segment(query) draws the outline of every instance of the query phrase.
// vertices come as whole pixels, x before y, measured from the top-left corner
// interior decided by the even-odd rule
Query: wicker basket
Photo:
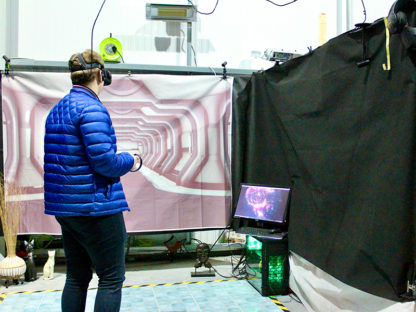
[[[24,260],[16,255],[16,247],[17,235],[19,227],[21,204],[21,189],[14,184],[2,183],[2,179],[0,179],[0,215],[7,252],[7,257],[0,262],[0,277],[4,277],[8,281],[19,279],[26,271],[26,264]]]
[[[26,269],[26,265],[25,261],[21,258],[15,255],[13,256],[8,256],[1,261],[0,262],[0,276],[8,280],[12,280],[19,279],[25,273]]]

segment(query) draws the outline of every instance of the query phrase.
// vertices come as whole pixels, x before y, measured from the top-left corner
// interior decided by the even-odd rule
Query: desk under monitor
[[[248,184],[242,184],[234,216],[234,228],[237,233],[246,234],[246,253],[247,273],[252,276],[247,279],[251,285],[264,296],[275,295],[283,295],[289,293],[289,288],[288,284],[289,276],[288,246],[287,229],[288,210],[290,195],[290,189],[271,186],[252,185]]]

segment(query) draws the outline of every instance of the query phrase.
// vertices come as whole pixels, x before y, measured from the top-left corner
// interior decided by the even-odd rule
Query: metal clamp
[[[227,63],[226,61],[221,64],[221,65],[223,68],[223,74],[222,79],[227,79],[227,72],[226,67]]]
[[[3,55],[3,59],[5,60],[5,74],[8,75],[9,75],[10,67],[10,62],[11,60],[5,55]]]

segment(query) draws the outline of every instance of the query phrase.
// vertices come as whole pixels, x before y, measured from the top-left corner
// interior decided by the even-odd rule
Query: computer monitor
[[[267,186],[247,184],[242,184],[234,216],[234,218],[239,218],[258,221],[263,221],[272,224],[285,225],[287,221],[287,214],[290,191],[290,188],[283,188],[271,186]]]

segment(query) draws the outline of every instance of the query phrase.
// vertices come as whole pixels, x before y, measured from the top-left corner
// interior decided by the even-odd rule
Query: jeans
[[[61,300],[62,312],[83,312],[85,308],[88,286],[92,278],[92,267],[94,267],[99,280],[98,289],[95,301],[94,312],[115,312],[120,310],[122,286],[125,278],[125,256],[124,247],[127,236],[123,216],[121,212],[116,214],[103,216],[89,217],[80,217],[56,216],[57,220],[61,225],[67,272],[66,281]]]

